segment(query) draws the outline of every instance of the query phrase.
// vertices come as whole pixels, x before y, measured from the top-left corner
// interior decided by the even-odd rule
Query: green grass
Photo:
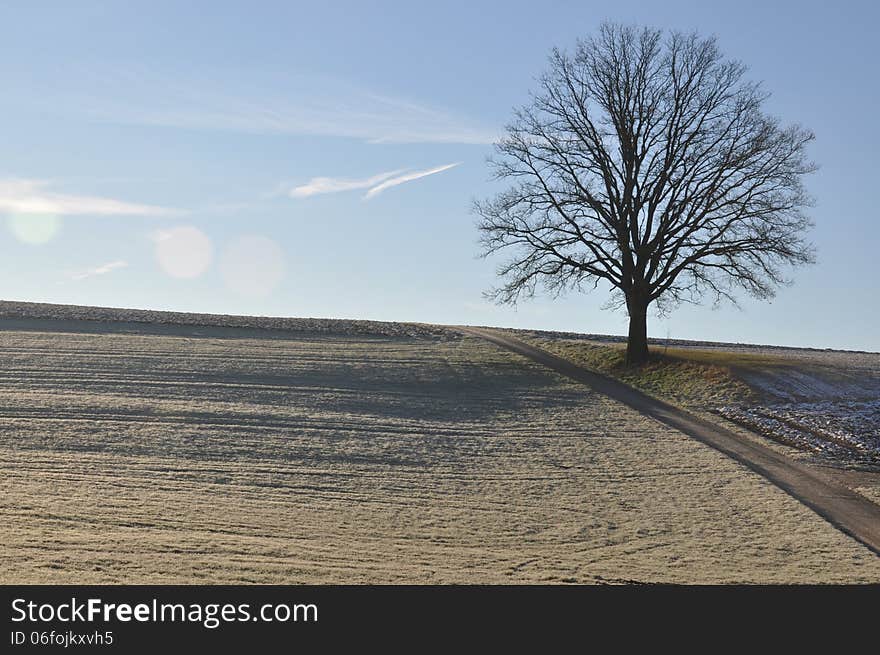
[[[654,355],[668,358],[716,366],[744,368],[774,366],[791,366],[796,364],[789,358],[756,352],[729,351],[713,349],[679,348],[659,349]]]
[[[732,367],[776,363],[776,358],[759,355],[714,351],[671,349],[665,352],[653,350],[648,362],[640,366],[628,366],[625,360],[625,346],[621,344],[602,344],[573,340],[530,338],[536,345],[576,363],[598,371],[627,383],[650,394],[684,404],[714,405],[755,401],[755,392],[734,374]]]

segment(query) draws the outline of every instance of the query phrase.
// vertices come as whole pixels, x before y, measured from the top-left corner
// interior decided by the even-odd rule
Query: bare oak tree
[[[485,256],[507,249],[516,255],[498,269],[504,284],[490,293],[498,302],[511,303],[534,294],[539,285],[555,295],[571,290],[593,289],[604,283],[613,291],[612,302],[627,308],[629,319],[627,361],[638,364],[647,358],[647,312],[653,302],[662,314],[682,302],[697,302],[708,294],[717,304],[741,289],[759,298],[772,297],[776,286],[785,283],[783,267],[813,262],[813,248],[803,237],[811,222],[802,212],[810,203],[801,178],[816,169],[804,153],[813,133],[799,126],[784,126],[761,110],[767,95],[758,84],[744,80],[744,64],[724,59],[713,38],[606,24],[595,38],[580,42],[572,55],[554,49],[548,70],[530,104],[518,111],[495,148],[499,155],[490,161],[498,179],[511,180],[512,186],[492,199],[474,203]]]

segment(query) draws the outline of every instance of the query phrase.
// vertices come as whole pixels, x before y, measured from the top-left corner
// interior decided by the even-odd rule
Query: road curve
[[[747,439],[678,408],[649,396],[623,383],[587,369],[507,334],[489,329],[456,326],[454,329],[466,335],[480,338],[526,357],[614,399],[721,452],[754,471],[814,511],[837,528],[860,542],[880,557],[880,506],[812,467],[790,459],[767,447]]]

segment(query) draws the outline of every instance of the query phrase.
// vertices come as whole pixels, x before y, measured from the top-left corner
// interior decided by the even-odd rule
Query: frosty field
[[[655,343],[656,360],[639,372],[624,367],[622,345],[606,336],[514,331],[526,340],[579,363],[621,379],[652,394],[699,412],[710,412],[750,431],[838,465],[865,467],[880,471],[880,353],[822,350],[731,344],[675,342],[668,348],[661,343]]]
[[[253,583],[826,582],[880,582],[880,558],[756,474],[706,446],[533,363],[480,340],[433,328],[354,322],[294,322],[277,331],[242,325],[233,328],[46,320],[27,317],[0,319],[0,583]]]

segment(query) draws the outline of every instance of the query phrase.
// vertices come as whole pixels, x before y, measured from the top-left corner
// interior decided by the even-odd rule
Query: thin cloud
[[[69,276],[71,280],[82,280],[88,278],[107,274],[118,269],[128,267],[128,262],[123,260],[117,260],[100,266],[83,271],[71,274]]]
[[[49,182],[42,180],[8,178],[0,180],[0,212],[19,214],[47,214],[60,216],[71,215],[167,216],[178,215],[182,211],[170,208],[129,202],[104,197],[66,194],[53,192],[48,189]]]
[[[306,184],[293,188],[289,193],[290,197],[301,198],[319,194],[334,193],[371,188],[394,176],[401,174],[405,170],[396,170],[382,173],[363,179],[347,179],[324,177],[313,177]]]
[[[368,199],[373,197],[392,187],[428,176],[448,170],[459,165],[460,161],[455,163],[449,164],[425,170],[411,172],[388,179],[373,187],[368,190],[364,197]]]
[[[379,93],[342,80],[315,75],[279,74],[250,75],[247,80],[230,77],[222,70],[192,72],[175,68],[173,73],[112,65],[84,68],[74,65],[68,75],[71,83],[41,91],[40,108],[49,111],[79,112],[93,119],[112,123],[249,133],[322,136],[352,138],[372,143],[426,143],[491,144],[500,135],[498,129],[449,109],[432,106],[403,97]]]
[[[293,188],[288,195],[294,198],[301,198],[319,194],[336,193],[364,189],[368,189],[363,198],[369,199],[390,188],[411,181],[448,170],[461,164],[457,162],[429,169],[414,171],[403,169],[385,172],[366,178],[356,179],[321,177],[312,178],[305,184]]]
[[[174,233],[172,229],[158,229],[160,230],[155,230],[148,233],[147,238],[155,243],[159,243],[167,240],[173,237]]]

